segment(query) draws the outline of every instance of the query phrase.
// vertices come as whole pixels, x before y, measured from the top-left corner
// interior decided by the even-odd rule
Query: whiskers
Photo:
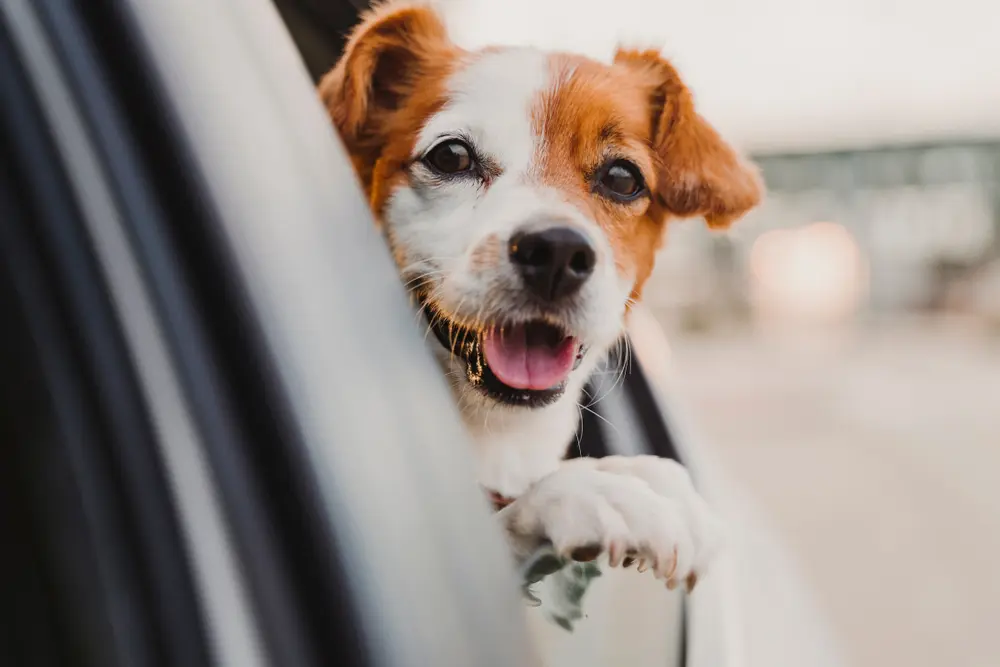
[[[620,336],[608,354],[608,358],[614,360],[616,368],[595,372],[592,377],[605,376],[613,372],[614,378],[610,386],[604,389],[599,395],[589,396],[590,402],[584,407],[591,408],[598,404],[619,387],[623,385],[626,375],[631,371],[632,355],[630,343],[623,324]],[[587,393],[585,388],[584,393]]]
[[[590,378],[601,377],[614,372],[614,378],[607,388],[599,387],[600,393],[590,394],[585,386],[581,394],[589,400],[585,403],[578,400],[577,405],[580,416],[581,426],[583,422],[583,413],[588,412],[609,426],[615,433],[620,435],[618,427],[594,409],[597,405],[624,384],[625,377],[631,371],[632,353],[630,342],[624,324],[622,324],[620,335],[614,346],[608,353],[608,359],[614,360],[615,368],[594,372]],[[582,457],[581,433],[582,427],[577,432],[576,443],[578,451]]]

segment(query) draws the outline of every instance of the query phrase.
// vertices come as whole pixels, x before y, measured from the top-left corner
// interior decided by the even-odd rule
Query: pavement
[[[671,336],[672,383],[713,455],[758,504],[797,560],[853,667],[994,667],[1000,664],[1000,338],[974,323],[936,319],[910,319],[873,322],[852,330],[787,338],[760,335],[738,326],[722,332]]]

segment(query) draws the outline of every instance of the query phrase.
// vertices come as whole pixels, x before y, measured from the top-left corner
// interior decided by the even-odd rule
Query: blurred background
[[[696,444],[723,468],[734,497],[747,498],[790,549],[852,667],[1000,667],[1000,3],[982,0],[431,0],[443,7],[454,39],[469,48],[495,43],[566,49],[608,59],[619,43],[664,48],[695,94],[700,112],[760,165],[769,189],[768,200],[729,232],[711,233],[698,221],[673,222],[644,300],[667,334],[667,348],[662,350],[676,407],[701,438]],[[226,262],[206,268],[218,248],[208,242],[217,215],[235,240],[244,238],[233,232],[253,203],[282,195],[316,220],[336,198],[296,199],[297,192],[309,194],[317,185],[295,176],[295,170],[269,181],[284,166],[313,155],[285,138],[302,138],[294,132],[264,134],[259,155],[243,164],[222,150],[258,139],[258,129],[281,127],[279,113],[295,113],[295,105],[257,108],[237,103],[241,98],[283,100],[284,68],[298,63],[275,50],[275,60],[242,56],[268,32],[252,11],[240,16],[239,3],[204,3],[206,14],[172,24],[153,20],[174,13],[170,3],[128,3],[133,14],[144,17],[142,35],[159,62],[169,62],[165,87],[185,125],[160,109],[148,115],[110,112],[119,101],[123,110],[153,110],[156,88],[141,77],[145,66],[120,55],[132,53],[127,22],[110,9],[116,3],[92,1],[88,12],[69,11],[87,3],[0,1],[0,21],[17,15],[17,52],[33,63],[32,80],[45,92],[39,100],[46,116],[36,129],[34,98],[9,94],[2,105],[5,114],[0,132],[21,125],[38,134],[47,122],[61,131],[51,133],[61,150],[74,159],[51,157],[79,179],[71,188],[57,179],[11,170],[18,185],[32,184],[30,208],[44,223],[23,236],[49,253],[54,230],[93,233],[102,220],[107,239],[138,230],[138,223],[151,230],[121,243],[120,257],[102,248],[100,262],[106,279],[127,295],[139,294],[147,281],[158,293],[183,295],[158,304],[147,294],[115,305],[123,312],[137,303],[176,329],[141,347],[142,325],[132,325],[128,346],[94,332],[117,331],[111,301],[85,318],[63,304],[36,309],[48,318],[48,307],[59,315],[39,329],[80,319],[80,331],[62,338],[45,373],[72,387],[52,405],[71,405],[71,415],[50,419],[47,406],[3,421],[39,429],[21,444],[14,438],[18,461],[0,471],[46,470],[51,457],[69,470],[70,444],[94,440],[94,460],[73,464],[82,470],[38,477],[23,485],[31,491],[62,485],[52,504],[22,515],[44,517],[46,534],[76,540],[79,551],[36,544],[33,525],[24,520],[16,502],[0,503],[4,535],[30,534],[0,554],[40,572],[63,572],[34,553],[57,553],[66,560],[67,581],[84,582],[119,605],[119,591],[149,618],[129,615],[129,632],[94,634],[94,647],[105,642],[133,650],[147,640],[132,627],[148,630],[150,644],[186,648],[169,640],[177,629],[155,622],[162,610],[150,607],[171,584],[185,579],[151,576],[159,565],[151,559],[134,573],[130,568],[103,568],[104,546],[115,559],[162,549],[183,556],[181,540],[163,538],[147,515],[169,522],[174,490],[143,484],[162,451],[169,451],[159,440],[176,431],[139,439],[121,437],[144,429],[142,400],[176,420],[186,417],[177,442],[191,447],[193,461],[203,444],[207,461],[182,470],[207,497],[217,491],[224,502],[253,508],[242,512],[234,549],[225,530],[213,530],[229,506],[182,517],[193,535],[215,535],[191,551],[206,573],[221,572],[214,587],[192,583],[190,609],[198,609],[195,592],[216,605],[212,614],[254,633],[253,622],[240,618],[245,606],[265,625],[267,604],[234,604],[227,585],[239,589],[236,565],[252,563],[244,568],[246,581],[261,586],[288,586],[289,600],[310,602],[301,617],[316,622],[302,633],[318,654],[337,648],[340,607],[328,607],[325,579],[313,595],[311,575],[328,571],[314,560],[336,550],[324,540],[341,528],[331,507],[318,503],[307,483],[287,501],[265,506],[270,492],[290,488],[288,470],[304,468],[295,458],[307,438],[339,433],[335,417],[292,435],[283,434],[299,418],[304,424],[314,404],[299,412],[267,416],[255,406],[273,407],[282,390],[255,387],[231,394],[247,400],[237,413],[225,400],[197,401],[198,391],[232,390],[267,364],[255,366],[234,350],[254,350],[259,331],[221,320],[246,305],[235,298],[217,311],[209,306],[225,301],[232,285],[214,282],[188,304],[181,290],[176,289],[177,275],[208,285],[207,278],[233,271]],[[332,65],[340,51],[336,40],[367,0],[273,0],[294,33],[314,80]],[[112,616],[108,608],[132,610],[100,600],[77,602],[85,596],[70,588],[56,596],[34,592],[30,579],[10,595],[18,622],[31,628],[34,617],[51,612],[18,606],[20,598],[74,602],[72,612],[93,611],[93,628]],[[628,637],[628,629],[671,642],[667,625],[657,626],[653,606],[604,607],[617,623],[604,625],[615,638]],[[90,294],[88,283],[66,278],[88,274],[68,260],[97,261],[85,242],[77,254],[60,238],[59,254],[52,251],[53,277],[66,295]],[[367,548],[391,543],[371,536],[397,536],[393,530],[367,533],[358,526],[374,525],[349,517],[352,540],[344,542],[368,556],[352,566],[367,583],[379,563],[372,553],[403,559],[396,551]],[[305,402],[342,385],[317,381],[324,373],[297,375],[310,351],[290,345],[280,354],[284,375],[303,380],[306,391],[289,395]],[[345,479],[407,480],[392,465],[363,467],[366,457],[329,457],[328,464]],[[274,328],[273,340],[312,341],[295,322],[328,324],[301,304],[327,303],[323,299],[296,301],[284,311],[301,318]],[[102,501],[98,509],[77,502],[72,482],[107,486],[108,498],[141,499],[140,503]],[[2,377],[29,399],[49,384],[18,383],[23,375],[35,381],[32,355]],[[264,306],[279,302],[265,287],[298,284],[271,267],[251,293]],[[124,541],[94,539],[90,546],[79,537],[98,528],[64,519],[54,508],[93,520]],[[138,137],[136,156],[84,159],[88,148],[124,144]],[[86,425],[84,436],[53,435],[67,423],[82,424],[76,405],[93,408],[95,425]],[[178,178],[175,157],[191,148],[205,173]],[[422,630],[446,625],[460,615],[425,613],[426,627],[406,628],[413,644]],[[77,221],[77,213],[47,190],[91,196]],[[283,605],[274,605],[276,638],[297,622]],[[784,597],[756,604],[758,611],[772,606],[787,617],[802,610]],[[164,222],[181,212],[206,227],[170,231]],[[87,374],[118,355],[123,367],[99,382]],[[133,392],[131,364],[160,363],[142,376],[144,394]],[[247,238],[264,245],[263,223],[276,209],[264,206]],[[786,642],[772,641],[774,654],[794,664],[794,635]],[[143,272],[134,286],[130,254],[162,267]],[[177,605],[173,612],[186,630],[199,630],[200,621]],[[270,447],[240,453],[233,443],[249,432],[248,445],[268,440]],[[605,636],[599,623],[574,636],[600,644]],[[205,49],[213,21],[224,26],[217,50]],[[208,475],[235,458],[246,457],[246,472],[238,465],[224,475]],[[43,48],[59,31],[78,37],[58,43],[64,50]],[[273,256],[293,257],[308,233]],[[148,252],[160,235],[170,240],[163,255]],[[96,39],[97,27],[118,27],[113,39]],[[71,86],[52,73],[87,73]],[[208,351],[227,351],[195,374]],[[21,483],[0,486],[14,500],[22,495]],[[10,153],[20,160],[32,145],[27,138]],[[408,617],[400,614],[385,636],[392,638]],[[107,396],[81,389],[121,385]],[[581,650],[559,664],[586,664],[574,658],[590,649],[585,641]],[[355,488],[336,488],[335,498],[354,498]],[[43,274],[28,255],[16,265]],[[240,262],[270,256],[244,249]],[[177,370],[157,355],[177,352]],[[199,408],[182,416],[175,403],[186,402]],[[273,553],[286,572],[264,567]],[[434,523],[396,521],[410,531]],[[75,119],[107,116],[85,129]],[[750,579],[765,596],[769,578]],[[135,410],[121,410],[116,401],[124,395]],[[384,499],[359,483],[365,499]],[[6,84],[22,90],[18,76],[7,75]],[[489,618],[480,608],[468,628]],[[382,504],[345,504],[345,507],[382,509]],[[258,169],[269,155],[279,157],[268,169]],[[283,435],[280,449],[270,442],[272,432]],[[190,267],[175,247],[191,250]],[[481,646],[507,642],[499,633]],[[414,480],[436,466],[414,468]],[[441,536],[459,525],[440,522]],[[305,510],[327,508],[304,522]],[[66,296],[47,285],[37,288],[47,294]],[[45,631],[30,640],[46,647]],[[406,553],[413,572],[422,561]],[[94,179],[79,174],[98,164]],[[785,564],[775,557],[768,560],[774,571]],[[246,197],[255,185],[266,184],[255,197]],[[109,272],[116,258],[126,270]],[[116,222],[107,212],[129,212]],[[407,420],[385,420],[387,430]],[[251,563],[249,555],[259,541],[259,554]],[[213,379],[201,386],[187,377]],[[646,645],[625,646],[639,655]],[[15,573],[17,568],[0,567],[0,574]],[[204,66],[205,77],[190,76]]]
[[[606,58],[619,39],[664,47],[693,90],[702,113],[757,161],[770,188],[767,203],[727,234],[710,233],[697,221],[674,223],[645,299],[669,334],[673,390],[722,466],[765,511],[797,556],[853,665],[996,665],[1000,659],[1000,482],[1000,131],[1000,5],[967,0],[949,2],[864,0],[825,2],[712,0],[686,3],[640,0],[605,3],[562,0],[446,1],[457,38],[471,45],[500,41],[568,48]]]

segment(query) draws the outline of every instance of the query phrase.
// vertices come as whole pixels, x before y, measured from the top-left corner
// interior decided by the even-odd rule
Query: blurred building
[[[672,224],[663,256],[648,292],[658,310],[676,313],[690,324],[706,323],[713,318],[747,315],[770,299],[828,302],[845,301],[846,314],[858,315],[928,310],[949,310],[997,317],[991,306],[1000,303],[1000,287],[997,277],[1000,255],[1000,142],[945,142],[925,145],[755,156],[770,189],[764,204],[726,234],[712,234],[693,221]]]

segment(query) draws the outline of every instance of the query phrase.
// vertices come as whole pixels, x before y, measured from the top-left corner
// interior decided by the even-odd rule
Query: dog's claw
[[[670,567],[666,575],[668,579],[672,579],[675,575],[678,563],[678,551],[675,545],[673,550],[671,559],[670,563]]]
[[[609,565],[612,567],[617,567],[622,563],[624,556],[624,551],[623,546],[620,542],[612,541],[609,547],[608,554],[609,552]]]
[[[570,554],[571,559],[578,562],[589,562],[594,560],[600,555],[602,548],[598,545],[588,545],[573,549]],[[612,544],[612,550],[614,547]]]

